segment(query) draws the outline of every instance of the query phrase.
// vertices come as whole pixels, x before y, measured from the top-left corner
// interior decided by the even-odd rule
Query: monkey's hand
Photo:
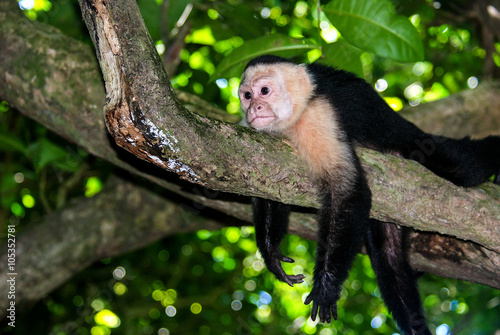
[[[294,260],[292,258],[284,256],[278,247],[273,247],[268,257],[265,257],[265,261],[269,271],[270,271],[275,275],[277,279],[286,283],[293,287],[293,283],[294,284],[302,283],[305,277],[303,274],[295,275],[290,275],[286,274],[281,265],[281,261],[289,263],[294,263]]]
[[[335,320],[337,320],[337,302],[340,295],[334,285],[329,284],[325,283],[327,281],[319,280],[319,285],[317,280],[315,280],[312,291],[306,299],[304,303],[307,305],[313,301],[312,309],[311,314],[311,318],[314,322],[319,311],[319,316],[320,322],[325,323],[330,323],[332,315]]]

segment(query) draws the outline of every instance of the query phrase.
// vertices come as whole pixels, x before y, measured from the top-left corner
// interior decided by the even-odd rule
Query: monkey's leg
[[[280,261],[291,263],[295,261],[291,258],[287,257],[283,255],[279,248],[281,242],[288,229],[288,223],[290,210],[289,206],[281,203],[259,198],[254,198],[252,203],[256,236],[256,243],[269,271],[270,271],[280,280],[292,286],[297,283],[302,283],[305,276],[301,274],[299,275],[289,275],[285,273],[281,265]]]
[[[486,181],[492,176],[500,174],[500,137],[496,136],[490,136],[483,139],[476,139],[472,140],[468,137],[457,140],[439,136],[435,136],[424,134],[421,138],[413,140],[410,150],[406,149],[403,153],[405,157],[418,161],[436,174],[458,185],[467,187],[476,186]]]
[[[343,123],[346,124],[349,137],[362,145],[384,152],[398,152],[405,158],[414,160],[425,166],[436,174],[458,185],[467,187],[476,186],[488,180],[491,176],[496,175],[499,183],[500,165],[500,136],[491,136],[481,139],[471,139],[467,137],[460,139],[453,139],[442,136],[428,134],[403,118],[397,113],[392,112],[386,105],[373,101],[374,109],[368,114],[358,110],[357,113],[342,113]],[[337,108],[342,111],[342,107]]]
[[[305,300],[305,304],[313,303],[311,318],[315,320],[319,310],[319,318],[321,322],[331,322],[331,317],[337,318],[337,302],[340,297],[342,285],[348,276],[348,273],[357,254],[361,248],[371,205],[370,198],[370,192],[364,181],[360,180],[352,193],[345,199],[340,200],[335,192],[324,192],[322,204],[318,217],[319,228],[313,288],[310,294]]]
[[[396,225],[383,223],[372,219],[369,224],[367,236],[368,241],[367,246],[373,269],[377,275],[377,279],[381,293],[385,303],[402,332],[406,335],[432,335],[427,327],[417,286],[415,273],[410,267],[406,260],[404,239],[405,237],[405,229],[396,227]]]
[[[498,177],[500,173],[500,136],[491,136],[481,139],[471,139],[467,137],[460,139],[454,139],[425,133],[395,113],[384,113],[384,123],[380,123],[375,132],[351,135],[361,143],[381,151],[398,152],[405,158],[415,160],[429,169],[436,174],[460,186],[470,187],[479,185],[494,175]],[[376,132],[385,136],[375,136]]]

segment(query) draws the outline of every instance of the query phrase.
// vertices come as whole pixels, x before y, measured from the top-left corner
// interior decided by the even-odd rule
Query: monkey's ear
[[[307,70],[307,64],[301,64],[294,67],[293,75],[286,81],[294,84],[287,87],[292,96],[297,96],[306,98],[314,90],[312,79]]]
[[[288,73],[289,76],[286,81],[287,90],[292,100],[295,107],[301,109],[307,104],[312,93],[314,88],[312,80],[307,70],[306,65],[302,64],[294,66],[293,73]]]
[[[299,70],[299,76],[300,74],[299,80],[304,87],[311,88],[312,88],[312,85],[311,78],[308,72],[307,71],[307,65],[305,64],[301,64],[298,66]]]

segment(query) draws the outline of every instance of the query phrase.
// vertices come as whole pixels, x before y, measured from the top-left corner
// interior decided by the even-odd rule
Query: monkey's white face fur
[[[265,65],[261,64],[249,68],[243,73],[241,84],[239,90],[239,97],[249,125],[257,130],[273,133],[280,133],[284,130],[289,128],[299,117],[306,104],[309,97],[312,92],[313,88],[310,78],[303,66],[292,64],[281,64]]]

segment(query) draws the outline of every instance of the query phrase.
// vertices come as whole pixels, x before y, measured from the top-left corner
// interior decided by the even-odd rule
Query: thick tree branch
[[[189,112],[178,102],[138,10],[135,1],[113,2],[81,2],[82,13],[96,47],[96,51],[106,84],[107,100],[104,110],[107,126],[117,144],[141,159],[151,162],[166,170],[178,174],[182,179],[213,189],[226,192],[240,190],[256,195],[273,194],[269,188],[279,188],[283,201],[293,202],[297,189],[311,192],[311,187],[307,181],[305,168],[287,145],[272,145],[274,139],[239,126],[232,126]],[[291,167],[283,167],[282,161],[292,161]],[[254,178],[255,171],[262,171],[264,175]],[[297,181],[291,180],[291,174]]]
[[[223,210],[234,207],[223,202],[194,196],[181,190],[179,185],[147,173],[131,165],[134,160],[127,156],[123,161],[107,140],[100,116],[99,107],[104,99],[100,83],[96,80],[99,76],[94,62],[86,49],[72,40],[62,37],[56,30],[24,19],[8,20],[5,10],[1,45],[4,51],[1,66],[5,77],[0,83],[1,96],[19,109],[68,139],[83,146],[88,151],[115,164],[148,178],[173,191]],[[364,151],[362,156],[369,174],[374,195],[374,216],[383,220],[425,229],[429,220],[446,219],[447,225],[438,224],[430,229],[482,243],[493,250],[498,248],[498,232],[494,230],[498,225],[498,213],[494,212],[498,202],[498,189],[489,185],[471,190],[457,188],[427,172],[417,164],[392,157]],[[245,146],[248,153],[255,143],[257,154],[247,154],[245,159],[253,159],[253,171],[243,175],[235,166],[235,175],[217,172],[203,181],[213,187],[224,184],[225,188],[248,195],[260,195],[276,199],[281,196],[287,202],[305,206],[316,206],[314,195],[306,178],[301,178],[305,170],[288,146],[268,137],[259,135],[247,130],[242,130],[243,134],[238,146]],[[212,146],[182,150],[182,156],[211,155],[224,151],[230,138],[236,137],[230,126],[212,122],[207,118],[193,117],[202,121],[207,140]],[[449,218],[443,215],[443,203],[435,200],[435,194],[440,194],[452,204],[462,204],[464,208],[481,208],[480,216],[468,215],[468,221],[448,208]],[[242,152],[220,153],[221,163],[227,167],[236,164],[250,165],[241,162]],[[259,166],[258,162],[278,158],[287,168]],[[191,132],[182,136],[182,143],[189,143]],[[220,143],[208,141],[221,133]],[[419,182],[422,187],[407,187],[414,182]],[[182,119],[187,119],[179,111],[173,111]],[[72,86],[62,77],[74,80]],[[397,189],[392,198],[386,195]],[[25,67],[30,62],[38,62],[33,66]],[[25,36],[33,36],[27,44]],[[252,141],[257,135],[262,141]],[[483,236],[473,237],[477,231]],[[31,94],[35,99],[24,99]],[[455,100],[461,100],[461,96],[455,96]],[[51,67],[50,73],[43,70]],[[408,212],[400,211],[407,207]],[[297,176],[291,171],[297,171]]]
[[[430,103],[422,104],[416,107],[408,107],[399,112],[403,117],[416,124],[422,129],[431,134],[440,135],[456,138],[460,138],[471,135],[476,138],[481,138],[491,135],[500,135],[500,95],[499,93],[500,83],[487,81],[472,90],[466,90],[457,95]]]
[[[19,309],[27,306],[43,297],[78,272],[99,259],[121,254],[147,245],[167,235],[200,229],[200,221],[206,229],[219,229],[221,225],[193,214],[178,204],[134,184],[122,178],[112,178],[105,189],[93,198],[81,199],[59,212],[52,213],[19,236],[16,242],[16,269],[19,274],[16,278],[16,304]],[[9,286],[5,279],[8,272],[6,245],[1,248],[0,267],[0,295],[6,298]],[[8,300],[0,298],[0,320],[5,316]]]
[[[203,206],[214,208],[244,220],[249,220],[250,208],[233,197],[230,202],[222,193],[209,191],[179,182],[173,174],[167,174],[135,161],[133,156],[124,154],[108,141],[100,108],[104,103],[104,91],[98,67],[88,47],[64,36],[57,30],[36,22],[31,22],[16,13],[8,12],[16,6],[8,6],[5,1],[0,3],[0,46],[3,55],[0,61],[0,97],[23,113],[71,141],[80,145],[91,153],[133,173],[144,177]],[[459,189],[427,172],[419,164],[362,150],[361,154],[374,191],[374,217],[407,225],[420,224],[422,229],[434,229],[465,238],[471,237],[493,249],[498,248],[498,213],[488,213],[488,206],[498,208],[498,187],[487,185],[474,190]],[[201,123],[202,138],[209,139],[216,135],[232,144],[237,131],[244,138],[238,142],[249,151],[255,147],[258,151],[257,159],[267,159],[278,151],[281,156],[274,162],[275,166],[264,169],[256,168],[258,161],[244,183],[231,184],[236,176],[216,173],[206,176],[205,183],[223,185],[229,190],[249,195],[259,195],[277,199],[281,196],[288,202],[308,206],[315,206],[314,196],[306,178],[300,178],[306,171],[288,146],[274,139],[258,135],[248,130],[236,128],[174,109],[174,117],[182,117],[186,115]],[[435,250],[437,234],[433,238],[413,238],[412,265],[417,269],[438,273],[441,266],[445,265],[445,275],[481,282],[494,286],[495,271],[498,267],[498,254],[473,244],[449,239],[447,245],[453,245],[460,253],[439,258],[428,250]],[[445,104],[459,106],[465,95],[473,92],[479,101],[478,110],[488,105],[491,112],[500,110],[499,100],[486,98],[500,96],[500,90],[494,85],[484,85],[482,89],[463,93],[450,98]],[[292,231],[311,238],[314,236],[314,220],[309,216],[302,215],[292,222]],[[229,166],[240,158],[242,153],[231,151],[220,155],[222,164]],[[208,155],[225,150],[226,144],[213,141],[211,145],[203,147]],[[428,228],[429,222],[437,218],[447,219],[448,224]],[[457,259],[463,259],[460,267],[465,273],[457,273]],[[182,155],[197,154],[201,151],[191,152],[183,147]],[[469,217],[461,227],[462,219],[456,212]],[[286,164],[288,170],[280,171],[280,164]],[[474,230],[479,228],[482,235],[474,236]],[[145,149],[154,148],[154,143],[147,143]],[[300,185],[301,189],[294,189],[294,185]],[[189,142],[189,138],[182,137],[183,141]],[[435,103],[423,106],[431,108]],[[275,179],[282,182],[274,185]],[[42,296],[50,287],[46,286]],[[295,179],[296,170],[300,175]],[[483,123],[495,126],[492,122]]]
[[[163,168],[180,174],[183,179],[217,190],[243,193],[247,195],[260,195],[257,191],[267,191],[265,187],[260,187],[259,183],[278,189],[281,201],[303,205],[312,205],[297,200],[304,190],[311,191],[302,162],[282,145],[268,145],[270,138],[236,126],[231,127],[190,113],[177,103],[172,89],[134,1],[126,1],[118,3],[99,0],[94,2],[81,1],[84,18],[93,39],[106,83],[108,102],[104,109],[108,127],[118,144],[138,157],[156,164]],[[481,189],[466,190],[457,188],[447,182],[426,173],[420,165],[393,157],[389,158],[373,152],[360,150],[366,169],[370,176],[370,186],[375,194],[385,194],[374,199],[374,215],[382,220],[405,225],[409,224],[418,229],[436,231],[474,241],[494,250],[500,251],[500,234],[497,227],[500,221],[499,192],[495,187],[485,186]],[[260,170],[263,178],[253,179],[249,176]],[[440,199],[450,199],[449,205],[434,201]],[[409,187],[408,177],[419,183]],[[428,148],[422,147],[422,156],[427,153]],[[491,198],[488,194],[496,194],[496,199]],[[417,171],[412,176],[408,171]]]
[[[226,202],[203,199],[183,190],[173,177],[140,165],[132,158],[125,155],[109,144],[99,109],[104,100],[102,85],[98,79],[99,73],[88,49],[74,41],[64,37],[55,29],[21,18],[7,20],[7,11],[0,12],[4,19],[1,28],[0,45],[4,51],[0,68],[3,74],[0,84],[0,95],[15,107],[62,136],[82,146],[91,153],[112,163],[151,180],[170,190],[222,210],[237,208]],[[278,140],[238,127],[234,127],[186,112],[173,111],[172,118],[178,118],[191,125],[192,120],[199,120],[201,125],[194,128],[200,135],[195,142],[205,144],[198,148],[190,142],[193,129],[183,132],[186,127],[181,124],[176,137],[178,154],[208,166],[204,171],[214,171],[211,175],[195,170],[199,175],[204,174],[204,179],[199,180],[214,189],[222,189],[249,195],[257,195],[303,206],[316,206],[314,193],[307,179],[304,166],[288,146]],[[443,217],[443,202],[434,201],[436,193],[445,195],[449,203],[462,204],[468,208],[495,208],[498,201],[498,189],[488,185],[469,190],[461,189],[439,179],[415,163],[364,150],[362,156],[369,175],[374,196],[374,216],[383,220],[426,229],[427,219],[445,218],[448,222],[447,226],[436,225],[430,229],[468,239],[475,234],[474,225],[484,235],[472,239],[493,249],[498,249],[498,232],[492,230],[498,225],[498,212],[481,213],[481,217],[471,217],[467,220],[453,212],[451,217]],[[150,138],[149,143],[144,136],[144,147],[132,149],[133,153],[156,147],[156,153],[169,149],[157,147],[158,138]],[[213,157],[218,157],[222,170],[218,169]],[[392,193],[394,197],[386,196],[397,188],[402,193]],[[158,122],[157,129],[170,129]],[[495,86],[486,92],[498,92]],[[168,164],[171,158],[167,157],[163,164]],[[421,182],[424,187],[411,186]],[[400,208],[408,208],[409,212],[403,212]],[[452,99],[460,100],[460,94]],[[466,201],[461,197],[466,192]],[[486,199],[485,192],[492,196]],[[232,167],[235,173],[228,173]]]
[[[17,238],[16,266],[20,275],[16,279],[16,304],[18,309],[25,308],[42,298],[63,283],[73,275],[98,260],[134,250],[170,235],[200,229],[219,229],[227,217],[219,216],[219,222],[199,215],[204,212],[201,205],[195,204],[188,200],[180,203],[178,197],[174,203],[168,196],[161,196],[124,178],[112,177],[102,192],[94,197],[75,201],[63,210],[48,215],[34,227],[26,231]],[[500,289],[500,255],[476,244],[463,242],[453,238],[434,234],[416,232],[411,235],[410,246],[410,262],[415,269],[440,275],[476,281]],[[315,233],[314,218],[313,214],[301,214],[293,213],[291,219],[293,227],[300,227],[300,235],[312,237]],[[0,250],[0,296],[6,296],[9,286],[7,280],[7,261],[6,244]],[[0,298],[0,320],[5,316],[8,300]],[[251,222],[252,213],[247,211],[240,214],[243,220],[235,223]],[[234,219],[229,224],[235,224]]]
[[[491,286],[500,290],[500,282],[499,278],[500,266],[500,254],[483,247],[474,243],[467,242],[444,235],[412,231],[410,239],[409,261],[413,269],[419,271],[428,272],[438,276],[459,278]]]

